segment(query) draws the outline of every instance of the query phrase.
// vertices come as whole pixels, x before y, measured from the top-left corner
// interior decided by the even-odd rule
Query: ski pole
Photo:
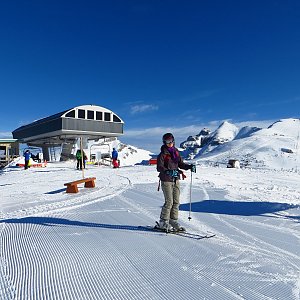
[[[190,200],[189,211],[189,215],[188,220],[189,220],[193,219],[191,217],[192,203],[192,173],[193,173],[191,170],[191,175],[190,190]]]

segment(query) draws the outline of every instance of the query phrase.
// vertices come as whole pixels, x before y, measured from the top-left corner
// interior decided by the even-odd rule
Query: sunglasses
[[[165,144],[169,144],[174,143],[174,140],[165,140],[165,142],[164,140]]]

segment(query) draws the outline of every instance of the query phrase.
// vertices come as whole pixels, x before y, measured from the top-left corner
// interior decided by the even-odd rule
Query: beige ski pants
[[[167,220],[171,219],[178,220],[178,213],[180,201],[180,187],[179,180],[174,181],[176,182],[168,182],[162,181],[161,183],[161,187],[164,195],[165,201],[161,211],[160,219]]]

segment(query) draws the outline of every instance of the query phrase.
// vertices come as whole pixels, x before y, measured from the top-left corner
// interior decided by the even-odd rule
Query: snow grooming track
[[[128,188],[130,184],[126,178],[115,180],[114,185],[111,184],[111,177],[106,182],[106,186],[101,188],[90,189],[83,193],[72,195],[72,199],[57,202],[50,205],[43,205],[5,214],[2,213],[2,218],[0,226],[1,248],[0,275],[1,273],[0,286],[0,295],[4,296],[0,299],[49,299],[49,295],[55,299],[78,299],[78,294],[73,292],[74,288],[70,288],[68,281],[72,281],[72,274],[77,272],[69,265],[74,264],[74,256],[68,259],[67,255],[62,263],[60,252],[64,253],[71,250],[67,245],[65,250],[57,253],[57,249],[61,249],[66,244],[55,232],[55,226],[43,226],[43,218],[37,216],[49,215],[54,213],[64,215],[68,210],[81,209],[86,206],[98,203],[114,197]],[[86,291],[77,291],[77,293],[84,295]],[[41,237],[37,239],[35,233],[39,233]],[[67,290],[70,298],[64,296]],[[63,195],[68,199],[71,195]],[[99,299],[96,296],[90,299]],[[41,218],[40,222],[34,220]],[[27,218],[32,215],[37,217]],[[4,252],[4,248],[9,250]],[[82,258],[78,256],[78,261]],[[82,288],[79,283],[78,288]],[[47,273],[47,277],[43,276]],[[84,297],[81,299],[89,299]],[[49,255],[51,253],[56,255]]]
[[[64,255],[67,251],[72,252],[71,248],[67,247],[65,242],[57,238],[54,228],[38,225],[40,224],[27,224],[27,226],[20,226],[23,224],[17,224],[17,228],[12,228],[17,234],[12,236],[8,231],[7,238],[7,243],[12,246],[9,249],[12,254],[13,259],[10,260],[8,265],[10,270],[14,270],[14,272],[10,272],[10,281],[16,288],[14,299],[72,299],[77,299],[76,294],[78,290],[68,284],[68,281],[74,276],[80,276],[76,270],[76,260],[70,259],[70,256]],[[41,236],[38,237],[31,233],[37,233]],[[69,295],[69,297],[65,298],[64,295]],[[79,284],[79,289],[82,287]],[[23,236],[20,240],[18,239]]]
[[[2,251],[3,247],[2,238],[0,241],[0,287],[0,299],[3,299],[10,300],[14,299],[14,288],[10,281],[8,276],[6,275],[7,273],[7,260],[4,259]],[[6,224],[1,224],[0,227],[4,227],[5,225]]]
[[[211,284],[211,278],[204,279],[203,285],[199,289],[195,289],[198,280],[191,264],[189,264],[183,255],[177,251],[175,244],[176,238],[168,241],[169,247],[165,244],[158,240],[156,242],[152,239],[143,236],[143,244],[147,245],[141,249],[140,243],[136,245],[129,250],[125,248],[121,248],[120,255],[124,256],[135,268],[142,277],[148,284],[148,288],[154,292],[156,296],[152,295],[151,298],[143,296],[142,299],[186,299],[187,295],[189,299],[200,299],[204,291],[209,294],[209,287]],[[219,298],[226,297],[226,299],[243,299],[234,292],[229,290],[220,284],[214,281],[214,287],[219,291],[213,295]],[[164,261],[168,261],[168,268],[162,268],[161,265]],[[185,273],[185,276],[177,280],[181,273]],[[167,282],[161,279],[163,278],[167,278]],[[134,288],[140,289],[138,285]],[[145,267],[145,265],[152,267],[150,268]],[[137,254],[142,253],[141,257]],[[166,289],[166,283],[168,286]]]
[[[119,249],[120,252],[134,267],[150,284],[152,292],[154,292],[162,296],[158,297],[153,295],[148,299],[169,299],[170,297],[174,299],[184,299],[188,293],[190,299],[199,299],[201,296],[204,288],[199,289],[195,296],[195,282],[191,286],[191,281],[197,280],[194,271],[189,271],[190,267],[186,267],[186,261],[185,254],[177,251],[173,249],[178,237],[171,237],[168,239],[161,245],[162,241],[160,236],[153,237],[153,235],[151,237],[141,234],[137,231],[129,232],[124,231],[122,232],[114,231],[117,232],[117,237],[113,234],[108,235],[109,239],[112,240],[112,245]],[[130,235],[134,241],[136,238],[131,236],[137,235],[139,242],[137,243],[133,243],[129,249],[122,247],[122,241],[124,238],[124,242],[128,239],[128,235]],[[176,279],[181,272],[188,272],[193,277],[189,278],[183,278],[181,283]],[[128,204],[133,208],[137,208],[137,206],[133,205],[124,197],[119,195],[117,198],[121,200],[124,203]],[[166,260],[171,261],[169,262],[172,267],[168,267],[164,270],[162,270],[161,263]],[[165,288],[166,283],[161,281],[161,278],[167,278],[168,289]],[[143,214],[133,214],[140,219],[146,216]],[[220,295],[224,295],[224,287],[220,293]],[[228,299],[240,299],[239,297],[227,298]],[[143,284],[142,283],[140,278],[139,285]],[[157,241],[153,243],[153,238]],[[140,288],[140,287],[131,288],[133,289]],[[148,215],[148,211],[144,211]],[[151,246],[147,245],[151,242]],[[150,269],[147,267],[151,265]],[[145,259],[148,261],[145,263]]]
[[[177,251],[176,246],[176,239],[179,238],[175,235],[162,233],[154,238],[158,239],[159,245],[155,244],[153,248],[159,247],[159,251],[154,251],[158,253],[157,260],[163,252],[169,261],[171,259],[170,265],[175,266],[182,264],[185,266],[178,266],[179,269],[190,274],[188,281],[194,280],[198,280],[198,277],[207,282],[205,283],[202,282],[201,288],[202,292],[204,290],[203,285],[207,287],[214,286],[214,299],[245,299],[239,295],[239,292],[224,285],[221,280],[215,280],[213,275],[211,276],[207,275],[202,271],[200,276],[198,268],[191,263],[189,265],[186,253],[186,251]],[[138,216],[139,220],[144,220],[148,217],[154,221],[156,218],[152,212],[146,209],[143,206],[135,204],[130,195],[136,191],[130,190],[126,191],[126,196],[120,195],[117,197],[123,202],[130,206],[131,210],[135,211],[135,216]],[[178,290],[171,298],[175,297],[175,299],[183,299],[187,296],[181,294],[183,290],[186,295],[190,295],[192,290],[195,294],[194,286],[189,283],[180,283],[175,280]],[[201,252],[202,258],[205,262],[203,265],[203,270],[211,268],[215,269],[214,265],[216,260],[210,260],[209,257],[205,257],[206,247],[204,247]],[[159,278],[167,276],[170,280],[168,280],[169,291],[173,289],[173,285],[171,288],[172,276],[178,276],[178,271],[176,271],[177,275],[172,273],[171,270],[164,270],[168,274],[162,275],[161,269]],[[190,249],[198,249],[200,241],[190,240],[194,242],[194,246],[190,244],[190,241],[185,244]],[[256,294],[263,299],[267,299],[260,294]],[[169,238],[161,240],[162,235]],[[188,290],[186,285],[190,286],[190,291]],[[199,298],[203,295],[200,291]],[[168,293],[168,300],[170,296],[169,292]],[[153,236],[150,240],[153,241]],[[162,244],[165,246],[160,246]],[[153,263],[151,265],[153,268]],[[140,221],[138,221],[139,225]]]

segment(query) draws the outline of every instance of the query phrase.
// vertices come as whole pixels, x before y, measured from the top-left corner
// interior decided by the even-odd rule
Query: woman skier
[[[177,148],[175,148],[175,141],[174,137],[172,133],[165,133],[162,139],[163,143],[160,153],[157,158],[157,172],[158,170],[165,202],[162,208],[160,216],[160,220],[158,224],[159,229],[166,231],[185,231],[185,228],[181,226],[178,222],[178,213],[180,201],[179,199],[180,195],[180,185],[179,183],[180,175],[184,173],[178,169],[179,169],[189,170],[189,168],[192,172],[196,172],[196,166],[184,163],[179,153]]]

